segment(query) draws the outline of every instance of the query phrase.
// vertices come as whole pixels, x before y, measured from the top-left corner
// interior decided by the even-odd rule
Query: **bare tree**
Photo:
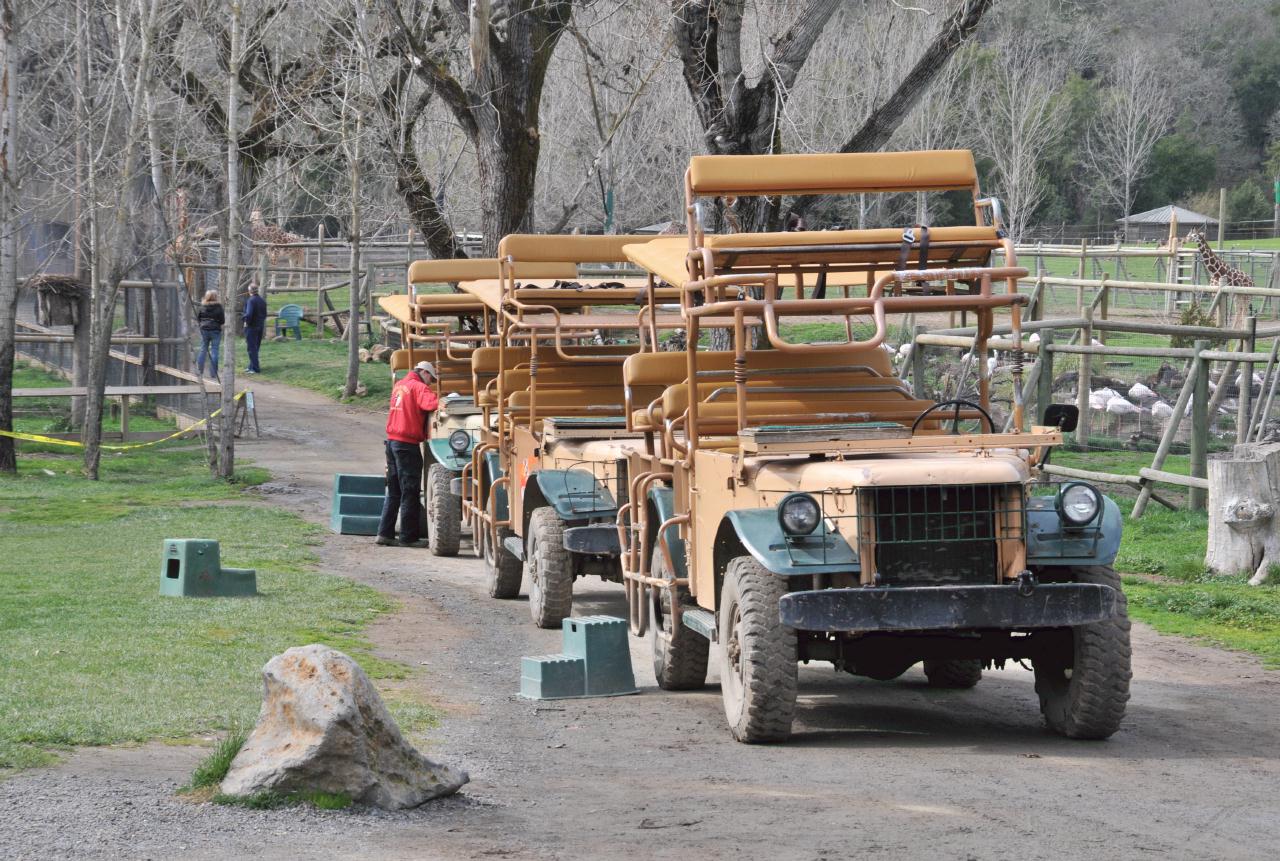
[[[469,3],[459,0],[425,9],[415,0],[383,0],[404,68],[426,86],[448,109],[475,150],[478,170],[481,225],[487,250],[492,254],[500,238],[508,233],[533,230],[532,206],[540,147],[539,109],[548,63],[572,14],[573,0],[504,0]],[[458,256],[455,243],[439,241],[438,225],[443,219],[421,171],[407,185],[415,193],[409,204],[421,204],[421,211],[410,210],[436,256]]]
[[[1175,106],[1169,86],[1156,72],[1149,57],[1132,45],[1128,50],[1122,51],[1112,66],[1109,84],[1103,91],[1099,112],[1085,140],[1083,160],[1088,172],[1096,179],[1095,192],[1119,208],[1122,217],[1130,216],[1136,188],[1146,169],[1154,146],[1167,132],[1174,117]],[[1126,239],[1128,224],[1124,223]]]
[[[14,367],[17,290],[17,204],[18,190],[17,149],[17,110],[18,92],[17,55],[18,21],[14,0],[0,0],[0,431],[13,431],[12,379]],[[16,472],[15,444],[11,437],[0,435],[0,472]]]
[[[1043,151],[1058,133],[1066,104],[1057,96],[1070,66],[1062,51],[1054,51],[1035,30],[1010,27],[995,40],[996,47],[986,53],[975,72],[972,109],[975,142],[982,154],[992,158],[995,170],[995,192],[1005,203],[1006,227],[1015,241],[1022,240],[1047,192],[1042,167]]]

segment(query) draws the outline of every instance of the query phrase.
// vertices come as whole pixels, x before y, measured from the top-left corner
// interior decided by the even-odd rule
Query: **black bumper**
[[[602,523],[566,528],[563,533],[563,545],[566,550],[576,553],[599,555],[599,554],[616,556],[620,555],[620,546],[617,526],[612,523]]]
[[[1022,629],[1075,626],[1112,618],[1117,612],[1117,592],[1106,585],[1069,583],[1037,585],[1027,596],[1019,593],[1017,585],[829,589],[787,593],[780,601],[781,622],[795,629],[814,631],[896,631],[962,629]]]

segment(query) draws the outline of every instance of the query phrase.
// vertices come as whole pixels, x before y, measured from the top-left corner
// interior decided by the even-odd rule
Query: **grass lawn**
[[[260,351],[261,379],[285,383],[312,390],[338,400],[342,400],[341,393],[346,380],[347,358],[347,346],[345,342],[334,343],[329,339],[313,339],[314,327],[305,322],[301,324],[303,340],[264,341]],[[391,383],[389,365],[381,363],[370,363],[359,365],[360,380],[368,390],[367,396],[348,399],[350,403],[367,405],[375,409],[384,409],[390,395]],[[240,376],[243,372],[237,372],[246,387],[252,388],[254,376]]]
[[[0,477],[0,533],[4,536],[0,575],[7,596],[0,604],[0,648],[6,670],[0,675],[0,772],[50,762],[65,748],[171,738],[252,725],[261,702],[260,667],[289,646],[320,642],[351,653],[376,678],[403,678],[407,668],[371,657],[361,631],[372,618],[389,609],[389,602],[372,589],[314,569],[319,530],[292,514],[251,503],[244,498],[245,486],[266,480],[265,471],[243,466],[236,485],[209,479],[200,451],[185,447],[103,457],[101,482],[82,480],[76,455],[48,455],[21,450],[17,477]],[[161,543],[170,536],[219,539],[224,565],[257,568],[260,597],[249,599],[177,599],[158,596]],[[423,731],[435,718],[428,706],[392,699],[388,702],[408,733]]]
[[[1123,488],[1104,487],[1125,514],[1123,543],[1114,567],[1123,574],[1131,617],[1148,623],[1161,632],[1195,637],[1231,649],[1248,651],[1260,656],[1268,667],[1280,669],[1280,575],[1273,573],[1271,584],[1255,587],[1247,585],[1247,576],[1221,577],[1205,574],[1204,564],[1207,542],[1208,517],[1204,512],[1171,511],[1153,502],[1139,521],[1128,519],[1134,496]],[[1064,466],[1136,475],[1138,467],[1150,465],[1151,453],[1124,451],[1057,452],[1053,461]],[[1189,456],[1173,454],[1164,465],[1165,471],[1189,474]],[[1185,506],[1185,495],[1164,484],[1158,492]]]

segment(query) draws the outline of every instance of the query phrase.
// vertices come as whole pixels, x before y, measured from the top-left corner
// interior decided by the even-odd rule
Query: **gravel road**
[[[917,669],[888,684],[858,679],[815,666],[802,669],[797,737],[785,746],[742,747],[725,728],[715,676],[704,692],[668,694],[655,687],[645,642],[631,641],[640,696],[536,704],[516,698],[520,656],[557,650],[559,634],[532,627],[525,601],[496,602],[485,595],[480,563],[467,556],[441,561],[424,550],[373,547],[371,539],[330,535],[321,549],[323,567],[396,596],[402,606],[370,631],[379,653],[421,668],[411,685],[448,714],[429,751],[470,771],[473,781],[459,796],[406,812],[288,810],[256,812],[188,802],[173,795],[204,750],[166,745],[81,750],[57,767],[23,773],[0,785],[0,858],[545,858],[977,858],[1274,858],[1280,815],[1280,677],[1254,660],[1134,627],[1134,695],[1124,728],[1107,743],[1072,742],[1050,734],[1041,726],[1029,673],[1017,668],[989,673],[974,691],[931,691]],[[380,472],[382,414],[334,405],[320,396],[254,380],[263,439],[241,441],[241,453],[274,471],[266,498],[325,523],[333,472]],[[579,585],[576,612],[624,615],[621,588],[594,580]]]

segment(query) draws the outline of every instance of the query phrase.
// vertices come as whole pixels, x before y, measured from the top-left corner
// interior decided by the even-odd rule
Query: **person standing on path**
[[[431,387],[437,378],[434,367],[430,362],[422,361],[393,387],[386,426],[386,494],[376,544],[387,546],[425,547],[427,542],[419,536],[421,516],[420,491],[424,461],[421,446],[428,435],[430,416],[438,407],[438,397]],[[400,538],[396,540],[395,525],[399,514]]]
[[[204,296],[196,315],[201,338],[201,344],[196,363],[198,375],[203,374],[206,357],[211,358],[211,377],[217,381],[223,327],[225,323],[225,315],[217,290],[208,290]]]
[[[248,289],[249,295],[245,305],[243,318],[245,341],[249,358],[248,374],[256,374],[261,372],[259,361],[259,351],[264,335],[267,312],[267,305],[265,301],[259,294],[258,287],[251,283]]]

